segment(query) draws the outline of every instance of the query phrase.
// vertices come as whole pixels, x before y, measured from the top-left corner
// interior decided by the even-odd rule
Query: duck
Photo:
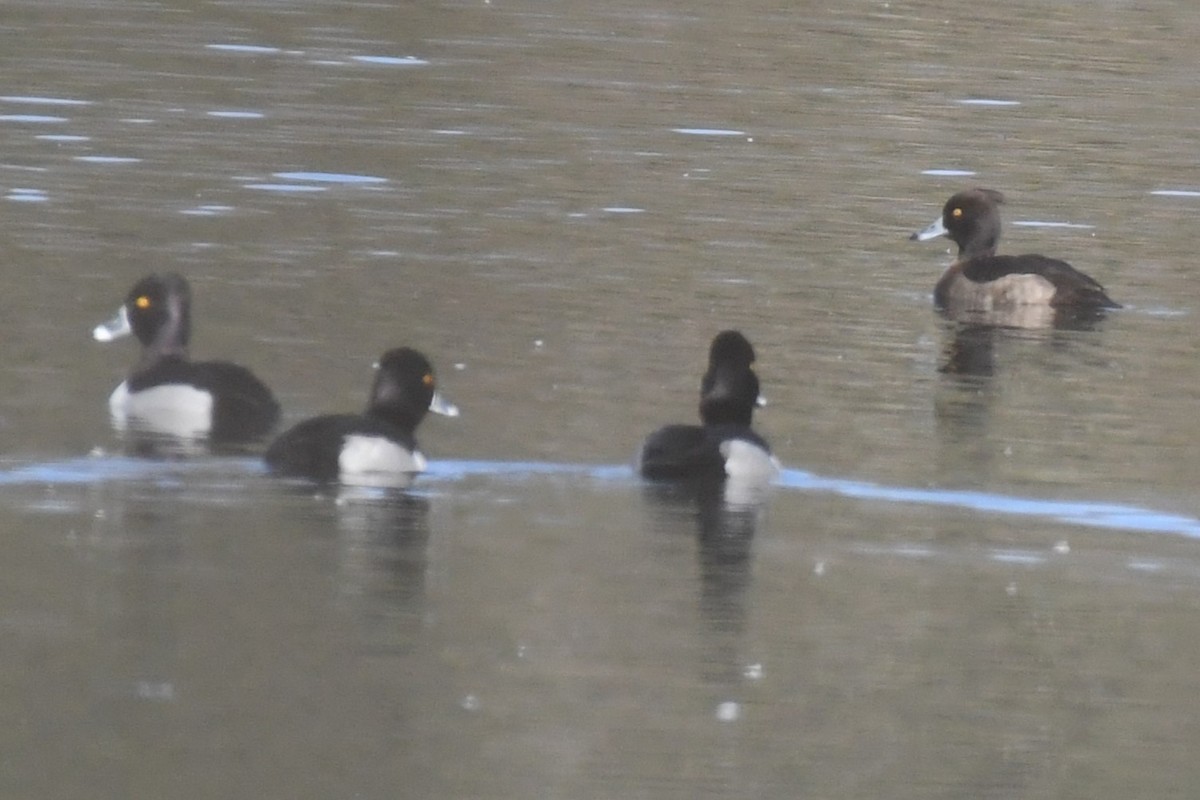
[[[123,431],[165,435],[184,440],[205,440],[215,443],[249,442],[266,437],[280,420],[280,407],[270,389],[246,367],[226,361],[192,361],[189,355],[191,328],[191,291],[187,280],[177,273],[151,273],[134,284],[113,318],[93,328],[93,339],[106,344],[132,333],[142,345],[141,358],[109,397],[109,408],[114,427]]]
[[[912,234],[909,240],[926,241],[943,236],[950,238],[958,247],[958,256],[937,283],[933,292],[936,307],[952,315],[988,314],[994,312],[1021,314],[1023,309],[1033,309],[1037,318],[1046,318],[1036,313],[1038,309],[1070,310],[1076,312],[1095,312],[1122,307],[1110,298],[1101,284],[1065,261],[1037,254],[997,255],[1001,226],[999,207],[1006,201],[1001,191],[985,188],[974,188],[956,193],[947,200],[940,216],[925,228]]]
[[[399,347],[388,351],[379,359],[367,406],[363,413],[326,414],[301,421],[277,437],[267,448],[264,457],[268,470],[277,476],[299,478],[323,484],[338,483],[351,486],[406,488],[428,464],[415,439],[415,430],[429,411],[451,417],[459,416],[459,410],[439,393],[433,366],[423,354],[409,347]]]
[[[745,335],[736,330],[723,330],[711,342],[707,369],[701,381],[699,408],[700,424],[670,424],[656,430],[644,440],[636,460],[637,472],[646,479],[657,481],[703,479],[725,480],[730,478],[771,480],[778,475],[779,465],[766,440],[752,429],[753,410],[761,403],[759,379],[753,369],[755,350]]]

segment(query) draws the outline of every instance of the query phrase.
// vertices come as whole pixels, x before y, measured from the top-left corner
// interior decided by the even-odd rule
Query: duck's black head
[[[173,273],[150,274],[135,283],[116,315],[111,320],[96,327],[93,334],[98,341],[111,341],[132,332],[152,356],[171,355],[186,355],[190,334],[190,287],[182,276]]]
[[[753,411],[759,400],[759,381],[752,367],[755,360],[753,347],[743,334],[732,329],[720,333],[715,337],[710,348],[708,369],[702,380],[699,410],[701,419],[705,425],[737,424],[747,426],[751,424]]]
[[[949,237],[958,246],[960,260],[982,255],[994,255],[1000,237],[1001,221],[998,206],[1004,203],[1004,195],[998,191],[984,188],[976,188],[956,193],[945,204],[940,218],[924,229],[910,236],[913,240],[924,241],[941,236]]]
[[[458,409],[443,399],[437,390],[437,383],[433,367],[425,356],[412,348],[403,347],[390,350],[380,358],[370,396],[367,414],[386,420],[409,432],[413,432],[428,411],[451,416],[458,416]]]

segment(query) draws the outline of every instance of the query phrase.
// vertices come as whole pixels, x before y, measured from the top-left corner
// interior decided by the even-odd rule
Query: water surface
[[[0,113],[6,356],[0,369],[0,521],[6,534],[0,577],[0,795],[18,797],[1074,797],[1177,797],[1196,782],[1199,472],[1193,222],[1197,211],[1195,46],[1200,10],[1182,1],[994,5],[858,1],[822,9],[760,4],[445,2],[406,8],[377,4],[191,2],[162,5],[18,4],[6,11]],[[409,496],[343,496],[270,480],[251,453],[174,462],[125,458],[106,418],[106,397],[136,357],[131,343],[97,346],[88,336],[140,275],[161,268],[185,273],[196,296],[194,354],[244,362],[278,392],[288,419],[361,407],[377,355],[403,343],[427,352],[463,417],[428,420],[420,436],[434,467]],[[958,188],[991,186],[1007,193],[1005,249],[1062,256],[1099,279],[1126,308],[1083,330],[958,329],[929,308],[947,249],[907,242]],[[664,422],[691,419],[707,341],[729,326],[752,338],[768,404],[758,423],[787,469],[765,508],[732,509],[640,484],[626,467],[642,435]]]

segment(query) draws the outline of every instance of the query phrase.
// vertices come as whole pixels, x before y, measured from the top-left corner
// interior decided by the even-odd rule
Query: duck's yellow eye
[[[139,309],[145,310],[151,306],[151,299],[147,296],[143,295],[136,298],[133,304]]]
[[[963,214],[963,209],[960,207],[955,207],[951,212],[951,216],[954,218],[961,218]]]
[[[434,376],[430,373],[426,373],[422,379],[423,384],[427,386],[433,386],[435,382]]]

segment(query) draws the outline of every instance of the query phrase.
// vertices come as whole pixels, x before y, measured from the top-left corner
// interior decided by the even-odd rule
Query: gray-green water
[[[463,3],[8,3],[0,13],[0,262],[5,288],[0,389],[0,795],[7,797],[863,797],[1191,797],[1200,737],[1200,511],[1194,222],[1200,209],[1198,7],[1186,2],[719,4],[491,1]],[[119,459],[104,400],[136,356],[131,344],[99,346],[88,337],[137,277],[156,268],[184,272],[196,296],[195,356],[232,358],[251,367],[278,392],[289,420],[362,405],[374,358],[400,343],[427,351],[463,417],[427,421],[420,438],[435,467],[405,502],[322,496],[268,479],[251,456],[148,463]],[[958,332],[930,310],[930,289],[947,260],[944,247],[907,242],[954,190],[978,183],[1007,192],[1005,249],[1060,255],[1096,277],[1127,307],[1091,330]],[[720,328],[739,327],[756,343],[767,406],[758,423],[788,470],[760,516],[729,514],[646,489],[623,466],[652,427],[690,418],[708,339]],[[977,374],[943,371],[953,358]]]

